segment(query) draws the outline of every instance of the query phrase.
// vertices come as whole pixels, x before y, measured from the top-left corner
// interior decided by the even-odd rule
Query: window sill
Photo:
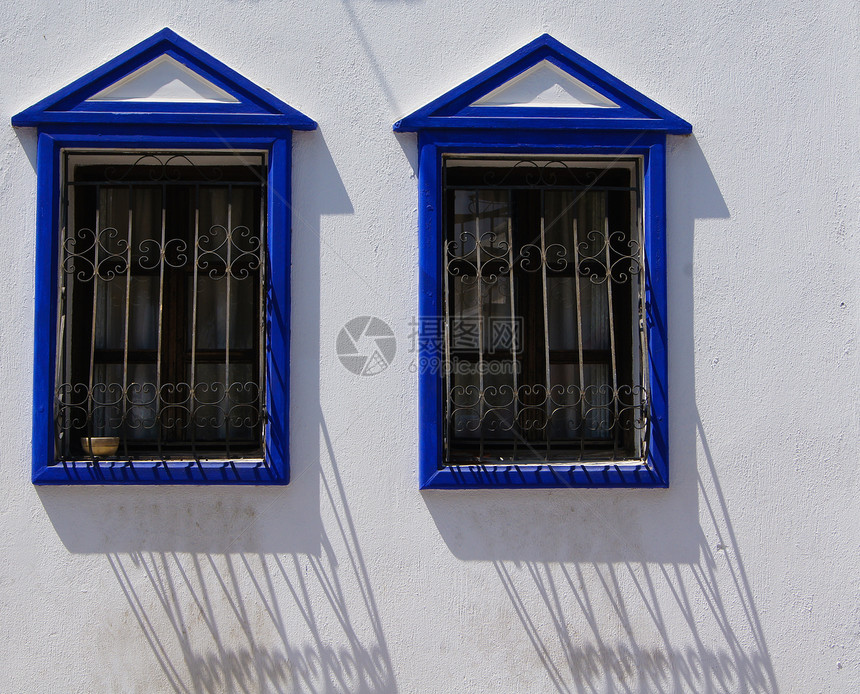
[[[422,471],[420,489],[426,489],[570,488],[581,487],[593,488],[622,487],[642,487],[665,488],[669,486],[668,479],[663,479],[652,466],[636,461],[622,462],[601,464],[591,463],[582,464],[520,465],[509,464],[499,465],[466,465],[445,467],[426,474]]]
[[[136,461],[132,463],[114,460],[79,461],[58,463],[34,469],[32,480],[35,485],[104,484],[204,484],[237,484],[260,485],[285,484],[289,483],[289,474],[262,459],[243,459],[239,460],[212,460],[208,461],[180,460],[164,462],[158,461]]]

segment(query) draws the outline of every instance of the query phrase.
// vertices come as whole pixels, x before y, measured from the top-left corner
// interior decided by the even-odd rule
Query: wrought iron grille
[[[445,209],[444,280],[445,465],[602,463],[646,458],[648,406],[642,234],[639,160],[604,161],[567,159],[532,159],[446,155],[444,162]]]
[[[64,152],[64,188],[59,260],[57,347],[55,383],[55,449],[57,461],[103,458],[128,461],[207,460],[262,457],[265,410],[265,154],[259,153],[144,152],[68,152]]]

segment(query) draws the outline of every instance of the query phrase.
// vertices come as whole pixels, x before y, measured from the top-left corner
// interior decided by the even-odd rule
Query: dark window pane
[[[56,420],[58,460],[86,458],[90,437],[117,437],[117,451],[106,456],[129,460],[258,457],[262,455],[264,380],[262,369],[264,298],[264,171],[262,155],[242,155],[242,161],[257,160],[251,167],[230,154],[176,153],[66,153],[64,228],[60,252],[61,283],[59,301]]]
[[[529,462],[560,463],[643,459],[647,403],[644,368],[645,340],[637,315],[643,291],[637,181],[636,160],[600,164],[575,160],[479,159],[451,156],[445,158],[445,272],[447,344],[445,451],[448,464]]]

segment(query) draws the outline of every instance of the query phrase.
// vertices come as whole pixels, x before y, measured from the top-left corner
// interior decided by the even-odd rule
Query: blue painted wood
[[[297,130],[315,130],[315,122],[170,30],[165,28],[108,62],[14,116],[11,123],[16,126],[37,126],[43,123],[135,123],[174,122],[182,115],[201,125],[208,125],[237,123],[282,126]],[[166,104],[103,102],[86,102],[90,97],[166,53],[239,100],[239,104],[188,103],[184,104]]]
[[[431,142],[426,142],[420,137],[419,145],[419,332],[426,319],[434,320],[443,313],[441,295],[442,270],[441,187],[441,159],[438,148]],[[419,338],[419,401],[418,405],[419,423],[419,475],[421,488],[436,474],[442,456],[443,404],[442,374],[439,370],[444,360],[438,339],[423,339]]]
[[[431,366],[443,363],[438,340],[422,338],[420,331],[425,322],[419,319],[419,487],[425,489],[663,487],[669,485],[666,248],[666,132],[666,128],[645,128],[638,130],[619,128],[597,130],[586,127],[544,127],[544,119],[530,119],[528,128],[516,130],[494,126],[464,128],[458,116],[444,118],[445,127],[434,121],[433,127],[419,128],[419,314],[423,319],[441,315],[442,258],[441,249],[443,234],[441,213],[442,157],[443,153],[560,155],[573,154],[642,158],[643,184],[647,332],[651,413],[647,460],[642,464],[612,465],[510,465],[443,467],[443,414],[442,373]]]
[[[432,128],[495,129],[569,129],[651,131],[686,135],[693,130],[690,124],[562,44],[545,33],[517,51],[394,124],[394,130],[400,132],[420,131]],[[619,105],[617,109],[580,108],[572,109],[529,107],[471,107],[472,103],[543,60],[547,60]]]
[[[522,465],[499,465],[495,466],[463,466],[440,469],[429,476],[421,478],[421,489],[474,489],[558,488],[655,487],[667,486],[653,470],[643,465],[630,466],[612,465],[573,466],[561,465],[546,466]]]
[[[35,267],[35,315],[32,479],[35,484],[283,484],[289,483],[289,381],[291,202],[291,131],[315,129],[316,123],[181,38],[167,28],[11,119],[15,126],[38,126],[36,250]],[[80,462],[57,464],[54,457],[53,418],[56,348],[57,274],[61,176],[60,151],[65,148],[94,150],[143,149],[259,150],[268,152],[266,408],[264,461],[133,463]],[[135,104],[85,103],[85,99],[166,52],[240,100],[240,104]]]
[[[59,158],[60,146],[54,137],[41,132],[38,137],[37,162],[36,240],[34,278],[35,285],[34,346],[33,437],[32,477],[34,482],[48,463],[53,461],[54,451],[53,422],[57,294],[58,233],[59,227],[59,206],[57,197],[61,189]]]
[[[279,139],[271,144],[268,189],[268,245],[269,253],[267,299],[267,350],[266,359],[267,381],[266,403],[267,415],[265,444],[267,461],[279,472],[283,484],[289,483],[289,464],[290,323],[291,309],[290,284],[291,225],[291,149],[289,140]]]
[[[665,485],[669,484],[668,407],[668,314],[666,240],[666,161],[665,146],[654,145],[645,161],[643,194],[645,203],[645,258],[646,320],[650,379],[649,390],[651,401],[651,419],[649,449],[650,462]]]

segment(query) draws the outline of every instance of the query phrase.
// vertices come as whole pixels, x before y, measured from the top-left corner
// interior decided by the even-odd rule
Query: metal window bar
[[[265,408],[265,161],[263,153],[213,155],[181,152],[66,152],[58,265],[58,301],[55,421],[57,461],[152,461],[262,459]],[[206,233],[200,231],[201,186],[226,194],[226,219],[215,220]],[[205,321],[223,321],[223,344],[200,344],[201,332],[209,331]],[[149,204],[148,219],[161,218],[146,229],[145,189],[160,191],[157,211]],[[146,344],[147,320],[155,312],[155,345]],[[210,375],[219,362],[223,367],[224,383],[202,377],[201,368]],[[102,439],[119,439],[112,451],[97,450]],[[235,216],[236,195],[243,196],[243,218]],[[199,304],[202,298],[213,311],[202,317]],[[225,279],[224,299],[212,286]],[[157,280],[157,299],[152,296],[152,280]],[[205,291],[200,279],[209,281]]]
[[[445,393],[444,465],[486,465],[525,462],[533,464],[590,464],[645,459],[647,432],[647,338],[642,313],[644,302],[642,219],[639,160],[609,162],[497,158],[463,161],[466,157],[446,156],[443,184],[447,193],[444,220],[446,235],[443,252]],[[510,359],[513,367],[510,436],[485,437],[487,418],[501,417],[499,408],[488,401],[501,390],[484,382],[485,347],[482,333],[490,308],[485,309],[484,285],[494,285],[501,276],[506,276],[512,337]],[[482,190],[507,191],[511,203],[526,206],[524,195],[538,195],[537,212],[531,212],[525,228],[516,229],[512,205],[507,206],[508,240],[505,263],[488,271],[482,243]],[[476,282],[473,311],[478,315],[479,347],[468,359],[477,365],[477,386],[461,387],[451,375],[453,328],[463,317],[452,283]],[[564,307],[549,290],[549,280],[570,277],[574,295],[571,307],[575,339],[574,349],[553,349],[550,344],[551,317]],[[457,194],[471,196],[475,229],[474,263],[468,258],[467,233],[456,221],[455,198]],[[533,334],[517,345],[515,306],[541,317],[542,321],[533,321]],[[539,304],[516,278],[531,273],[539,274]],[[548,194],[570,196],[560,214],[548,215]],[[531,363],[532,379],[521,375],[518,366]],[[469,434],[469,422],[476,422],[477,442]],[[477,392],[472,400],[463,396],[471,388]],[[534,447],[539,437],[543,452]]]
[[[479,457],[484,458],[484,444],[485,428],[484,424],[485,410],[484,358],[483,311],[484,304],[483,299],[483,271],[481,250],[483,245],[483,235],[481,229],[481,217],[480,202],[476,191],[473,198],[475,231],[474,236],[476,260],[477,327],[478,363],[478,391],[479,395],[478,402],[479,411],[478,415],[479,449]]]

